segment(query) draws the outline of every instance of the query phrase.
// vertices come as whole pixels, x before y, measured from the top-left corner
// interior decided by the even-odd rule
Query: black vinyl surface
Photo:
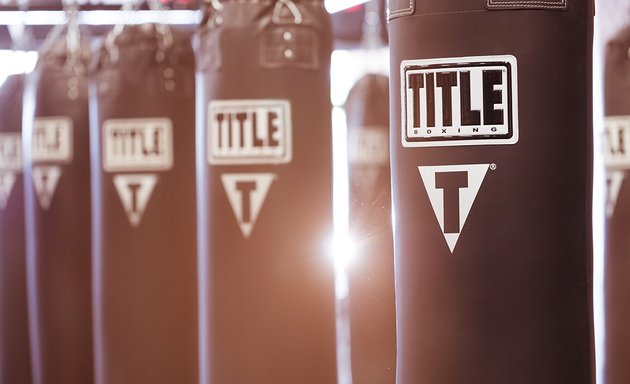
[[[321,1],[295,2],[299,11],[295,12],[278,2],[225,1],[221,12],[210,11],[198,39],[197,157],[199,222],[200,301],[202,383],[268,384],[281,382],[323,384],[336,382],[335,303],[331,248],[332,231],[332,147],[329,71],[331,47],[330,24]],[[232,142],[220,141],[216,127],[229,121],[231,126],[222,125],[221,136],[232,132]],[[234,149],[231,153],[208,148],[219,144]],[[263,156],[264,151],[272,150],[275,155]],[[209,156],[216,157],[217,162],[210,163]]]
[[[5,384],[22,383],[31,384],[30,348],[28,330],[25,239],[24,226],[24,187],[22,171],[21,141],[22,113],[22,98],[24,86],[24,77],[18,74],[7,78],[0,89],[0,115],[0,135],[10,134],[16,139],[10,139],[11,145],[3,143],[2,154],[4,160],[15,164],[16,156],[18,167],[1,170],[3,195],[9,189],[5,207],[0,207],[0,351],[0,383]],[[7,179],[7,173],[11,174],[12,182]],[[8,183],[12,184],[12,188],[7,188]]]
[[[34,82],[34,114],[35,123],[31,132],[29,155],[25,162],[25,179],[27,208],[28,270],[31,332],[34,348],[32,354],[34,382],[40,384],[50,383],[83,384],[93,382],[91,280],[91,217],[88,85],[89,47],[84,45],[74,65],[69,63],[64,39],[58,39],[51,48],[42,53],[36,71],[29,80]]]
[[[91,85],[91,123],[93,164],[92,173],[94,225],[93,229],[95,356],[96,383],[117,383],[197,384],[197,290],[195,224],[194,115],[194,57],[189,40],[174,35],[171,44],[167,36],[148,24],[125,28],[115,41],[115,49],[104,45],[100,52],[94,81]],[[111,146],[111,165],[105,165],[106,139]],[[165,127],[170,122],[171,137]]]
[[[398,346],[398,384],[464,384],[585,384],[594,382],[592,310],[591,177],[592,117],[591,72],[593,7],[590,1],[552,1],[565,4],[567,9],[540,9],[540,2],[523,2],[520,10],[487,9],[484,1],[445,0],[441,1],[415,1],[414,14],[390,20],[391,84],[391,138]],[[403,147],[402,122],[415,117],[401,112],[401,95],[411,98],[413,92],[401,93],[401,61],[408,60],[458,58],[447,64],[435,64],[433,74],[447,67],[454,73],[475,71],[452,68],[457,64],[482,66],[504,60],[507,54],[516,58],[517,80],[509,86],[501,77],[505,72],[488,70],[485,85],[465,90],[465,75],[450,79],[446,74],[433,91],[449,89],[448,81],[457,80],[461,95],[472,93],[485,101],[468,105],[454,93],[452,100],[470,120],[499,114],[494,123],[510,116],[519,126],[519,142],[479,145],[479,139],[496,139],[491,135],[473,138],[453,132],[440,140],[461,145]],[[500,98],[515,90],[511,103],[519,109],[513,110]],[[435,96],[434,110],[450,112]],[[403,10],[410,2],[400,1],[391,3]],[[410,90],[432,91],[416,83]],[[421,110],[432,110],[420,102]],[[500,117],[506,107],[509,115]],[[503,68],[514,71],[514,65]]]
[[[628,174],[629,163],[611,164],[610,159],[623,159],[628,150],[624,133],[630,131],[630,59],[627,52],[630,47],[630,28],[626,27],[616,34],[606,45],[604,85],[606,129],[604,139],[604,153],[607,169],[607,190],[605,246],[605,357],[604,384],[621,384],[630,381],[630,368],[627,363],[627,357],[630,353],[630,336],[627,325],[630,318],[630,303],[628,299],[630,284],[627,277],[630,270],[630,243],[628,235],[628,220],[630,216]]]

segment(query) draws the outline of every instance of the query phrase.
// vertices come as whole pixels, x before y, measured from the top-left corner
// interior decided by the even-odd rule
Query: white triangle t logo
[[[5,173],[0,173],[0,209],[4,209],[6,206],[16,180],[16,175],[12,172]]]
[[[61,167],[57,166],[37,166],[33,168],[32,174],[34,185],[38,199],[43,210],[48,210],[51,204],[53,198],[60,178],[62,173]]]
[[[490,165],[486,164],[476,164],[474,165],[427,166],[419,166],[418,168],[436,217],[449,248],[452,254],[475,199]]]
[[[612,217],[623,181],[625,177],[625,172],[620,170],[616,171],[609,171],[606,177],[607,187],[606,210],[606,215],[608,218]]]
[[[243,235],[247,238],[250,236],[263,204],[266,198],[271,185],[276,176],[271,173],[238,173],[234,174],[223,174],[221,177],[227,196]]]
[[[113,181],[124,208],[131,224],[135,227],[139,225],[153,191],[158,180],[157,174],[122,174],[113,176]]]

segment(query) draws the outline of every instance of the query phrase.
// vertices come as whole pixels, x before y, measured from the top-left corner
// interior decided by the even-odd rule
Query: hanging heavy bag
[[[93,231],[95,358],[96,383],[197,384],[197,345],[194,132],[194,57],[189,39],[175,35],[164,25],[145,24],[136,26],[116,27],[106,38],[100,53],[90,90],[93,207],[94,212]]]
[[[369,74],[360,78],[350,91],[345,105],[348,132],[349,186],[350,200],[349,209],[350,233],[356,246],[354,258],[348,267],[352,372],[353,382],[365,384],[383,384],[395,382],[395,352],[396,348],[392,228],[391,223],[391,192],[389,158],[389,81],[388,76]]]
[[[211,1],[198,36],[198,91],[197,152],[199,224],[198,230],[200,275],[201,383],[275,384],[280,383],[336,383],[334,282],[329,243],[332,237],[332,148],[329,72],[331,45],[329,20],[322,1],[228,1]]]
[[[33,382],[37,384],[83,384],[93,382],[92,353],[90,203],[90,169],[87,71],[90,51],[86,41],[81,46],[77,36],[71,36],[69,32],[53,39],[41,53],[32,81],[34,103],[33,114],[25,117],[24,132],[28,146],[25,155],[25,188],[28,278],[32,349]]]
[[[514,1],[510,0],[392,0],[389,4],[391,64],[391,136],[398,349],[397,383],[466,384],[584,384],[594,382],[592,306],[592,243],[591,230],[592,106],[591,83],[593,4],[591,0]]]
[[[630,27],[626,27],[611,39],[606,46],[604,85],[605,103],[604,107],[605,117],[604,154],[607,178],[606,224],[605,241],[605,320],[605,370],[604,375],[606,384],[620,384],[630,382],[630,368],[627,363],[627,358],[630,352],[630,333],[627,326],[630,316],[630,304],[628,300],[630,285],[628,278],[630,271],[630,239],[628,239],[628,220],[630,216],[630,186],[627,180],[630,167],[630,158],[627,145],[630,138],[630,58],[628,54],[630,47]]]
[[[28,332],[25,244],[22,142],[22,103],[24,80],[22,75],[13,75],[8,77],[0,87],[0,160],[0,384],[31,383],[30,350]]]

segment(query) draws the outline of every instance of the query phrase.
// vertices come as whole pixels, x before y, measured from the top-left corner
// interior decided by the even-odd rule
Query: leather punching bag
[[[62,35],[41,53],[32,81],[34,104],[33,115],[25,117],[25,140],[28,146],[25,152],[25,194],[27,233],[27,258],[32,350],[33,382],[37,384],[84,384],[93,382],[92,338],[90,208],[90,166],[88,100],[88,72],[90,51],[87,42],[71,50],[67,44],[66,35]]]
[[[389,158],[389,81],[388,76],[369,74],[358,80],[349,93],[345,106],[348,130],[349,183],[350,199],[349,209],[350,231],[356,245],[356,259],[348,267],[352,370],[353,384],[380,384],[395,383],[395,353],[396,347],[393,258],[393,245],[391,221],[391,192]]]
[[[397,384],[532,384],[585,384],[594,382],[594,352],[592,315],[592,239],[591,235],[592,143],[592,37],[594,5],[591,0],[514,1],[503,0],[389,0],[391,79],[391,139],[398,347]]]
[[[197,108],[197,153],[199,224],[198,228],[200,277],[201,383],[277,384],[282,383],[327,384],[336,382],[334,279],[329,244],[332,237],[332,147],[329,73],[331,42],[329,19],[321,0],[226,1],[211,1],[198,35]]]
[[[630,381],[630,368],[626,362],[630,352],[630,333],[627,328],[630,317],[630,304],[628,297],[630,290],[630,282],[627,277],[630,272],[630,239],[628,235],[628,225],[630,217],[630,186],[627,179],[630,162],[628,143],[630,132],[630,59],[628,52],[630,45],[630,27],[625,27],[606,44],[604,104],[605,121],[604,152],[607,180],[606,224],[605,241],[605,337],[605,384],[622,384]]]
[[[144,24],[136,26],[116,27],[106,38],[100,53],[90,92],[93,210],[93,231],[95,358],[96,384],[136,383],[141,384],[197,384],[197,345],[194,132],[194,56],[189,38],[174,34],[164,25]]]
[[[25,246],[24,199],[22,144],[21,132],[22,126],[22,101],[24,85],[23,75],[14,75],[8,77],[0,87],[0,150],[0,384],[31,384],[30,350],[28,330]]]

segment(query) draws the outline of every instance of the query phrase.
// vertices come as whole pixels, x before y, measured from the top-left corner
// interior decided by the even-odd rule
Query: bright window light
[[[346,131],[346,116],[344,110],[339,107],[334,107],[332,112],[333,124],[333,210],[334,229],[333,248],[334,263],[337,279],[341,278],[337,285],[338,295],[340,299],[347,295],[347,289],[343,283],[346,268],[350,261],[351,255],[354,255],[348,233],[349,231],[349,198],[347,148]]]
[[[79,23],[86,25],[115,25],[121,22],[125,22],[133,24],[156,22],[167,22],[173,25],[191,25],[198,24],[201,19],[201,12],[192,10],[180,10],[158,11],[147,10],[133,11],[107,10],[96,10],[92,11],[81,11],[79,14]],[[24,22],[27,25],[54,25],[66,23],[66,15],[64,11],[40,11],[34,10],[26,13],[26,17],[24,17],[24,13],[20,11],[4,11],[0,12],[0,25],[19,25]]]
[[[347,272],[348,265],[352,262],[356,254],[355,248],[349,233],[349,194],[348,171],[346,115],[342,107],[336,106],[332,110],[333,144],[333,210],[334,232],[332,244],[332,248],[335,282],[336,308],[337,354],[338,374],[338,384],[352,384],[352,377],[349,306],[349,284]],[[332,83],[333,94],[340,84]]]
[[[355,83],[366,73],[389,74],[389,57],[388,48],[383,48],[360,50],[337,50],[333,51],[331,59],[331,99],[334,106],[343,106],[350,90]]]
[[[155,11],[111,11],[101,10],[97,11],[82,12],[79,19],[80,23],[88,25],[113,25],[121,22],[119,20],[127,20],[131,24],[138,24],[156,22],[166,22],[172,25],[183,25],[198,24],[201,20],[201,11],[183,10]]]
[[[358,245],[351,235],[349,225],[349,187],[346,114],[343,108],[350,90],[359,79],[366,73],[376,73],[387,74],[389,70],[389,55],[386,48],[363,50],[336,50],[332,53],[331,64],[331,100],[334,107],[332,113],[333,143],[333,186],[334,226],[333,255],[337,282],[336,286],[337,298],[342,300],[347,296],[348,292],[346,271],[350,265],[356,262],[360,262],[357,250]]]
[[[38,54],[36,51],[22,51],[0,50],[0,84],[2,84],[9,75],[23,73],[29,73],[33,71],[37,62]]]
[[[328,12],[331,13],[339,12],[339,11],[368,2],[370,0],[325,0],[325,6]]]

